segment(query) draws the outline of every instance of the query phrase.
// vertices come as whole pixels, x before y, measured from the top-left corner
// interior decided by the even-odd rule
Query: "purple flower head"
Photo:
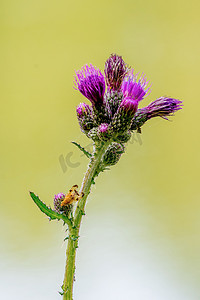
[[[174,114],[173,113],[181,109],[182,109],[182,101],[180,101],[176,99],[164,97],[162,97],[158,99],[149,104],[147,107],[141,109],[141,111],[145,111],[147,115],[147,118],[150,119],[157,116],[161,117],[165,119],[169,119],[166,117]]]
[[[85,103],[80,103],[76,108],[76,110],[78,117],[82,117],[86,112],[90,110],[90,106]]]
[[[110,125],[106,123],[102,123],[99,127],[99,131],[102,133],[108,132],[107,131],[109,126]]]
[[[142,74],[140,78],[138,80],[138,74],[134,75],[133,74],[133,69],[124,79],[122,84],[121,91],[123,95],[123,97],[118,109],[115,115],[114,116],[112,123],[118,132],[122,133],[130,128],[134,115],[136,112],[138,108],[138,103],[146,96],[148,91],[149,91],[150,87],[147,86],[148,84],[144,75]]]
[[[140,131],[141,126],[149,119],[158,116],[167,119],[167,116],[171,115],[182,108],[182,102],[172,98],[162,97],[156,100],[144,108],[138,109],[139,102],[145,98],[150,92],[151,87],[144,74],[134,74],[133,70],[128,67],[122,58],[116,54],[112,54],[105,62],[105,78],[100,70],[92,65],[86,65],[76,72],[75,79],[75,89],[80,91],[87,99],[89,99],[92,105],[88,105],[84,103],[79,104],[76,109],[78,122],[83,133],[96,142],[99,141],[105,141],[112,138],[114,140],[116,135],[123,138],[121,140],[128,140],[130,135],[124,133],[134,130]],[[107,84],[107,91],[105,92],[106,86]]]
[[[122,92],[124,96],[124,98],[131,98],[134,100],[141,101],[150,91],[150,87],[147,87],[148,83],[146,80],[145,76],[142,74],[138,81],[138,75],[140,74],[133,75],[133,70],[132,70],[127,77],[126,76],[122,84]]]
[[[177,100],[177,99],[165,97],[162,97],[158,99],[149,104],[149,105],[138,110],[134,116],[131,127],[131,130],[136,130],[140,129],[143,124],[148,120],[154,117],[161,117],[164,119],[168,120],[167,116],[174,115],[172,114],[181,109],[182,109],[182,101]]]
[[[64,199],[65,198],[65,194],[63,193],[59,193],[55,195],[54,198],[54,207],[57,212],[61,212],[61,203]]]
[[[128,97],[125,97],[122,101],[120,105],[120,107],[122,110],[130,115],[134,115],[137,110],[138,106],[138,100],[133,99]]]
[[[97,106],[102,105],[105,91],[105,80],[103,75],[100,70],[96,68],[90,64],[90,66],[86,65],[81,68],[82,69],[76,72],[75,81],[75,89],[79,90],[85,97],[91,101],[92,105]]]
[[[54,196],[54,200],[61,200],[61,201],[65,198],[65,194],[63,193],[59,193]]]
[[[120,89],[122,82],[124,78],[127,73],[128,68],[121,56],[119,56],[115,54],[111,54],[111,55],[107,60],[105,64],[105,71],[104,69],[106,80],[107,86],[111,89],[116,90],[116,91]]]

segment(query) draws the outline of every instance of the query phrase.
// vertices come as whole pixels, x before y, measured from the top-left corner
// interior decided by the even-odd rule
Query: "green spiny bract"
[[[118,91],[108,90],[105,95],[104,97],[107,109],[109,115],[111,120],[112,120],[112,118],[117,111],[121,102],[123,98],[123,96],[122,92]]]
[[[130,140],[131,136],[131,131],[127,130],[129,131],[127,131],[122,134],[116,135],[118,136],[113,137],[113,140],[116,142],[122,143],[126,143]]]
[[[102,123],[98,128],[97,133],[98,136],[101,141],[106,141],[110,140],[113,135],[113,131],[111,126],[110,125],[106,123]]]
[[[98,127],[95,127],[93,128],[88,132],[87,137],[91,139],[95,142],[98,142],[99,140],[98,131]]]
[[[127,114],[123,109],[119,108],[117,112],[114,116],[112,122],[113,131],[119,135],[119,134],[122,135],[125,134],[123,133],[130,129],[132,118],[133,120],[133,115]]]

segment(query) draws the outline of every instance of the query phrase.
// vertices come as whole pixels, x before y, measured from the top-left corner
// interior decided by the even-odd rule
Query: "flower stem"
[[[109,144],[109,142],[102,142],[94,152],[83,180],[80,192],[84,193],[84,195],[79,201],[75,213],[74,222],[73,227],[69,228],[69,236],[67,249],[66,254],[67,257],[66,262],[65,274],[63,284],[63,300],[73,300],[73,287],[75,268],[75,264],[76,250],[78,247],[78,241],[80,228],[82,217],[85,213],[84,213],[86,201],[88,196],[90,192],[91,186],[94,182],[94,178],[98,173],[98,169],[103,155]]]
[[[63,300],[70,300],[72,299],[73,289],[74,276],[75,268],[75,261],[76,249],[78,241],[78,239],[75,239],[72,231],[69,234],[68,244],[66,254],[67,258],[66,263],[65,273],[63,285]]]

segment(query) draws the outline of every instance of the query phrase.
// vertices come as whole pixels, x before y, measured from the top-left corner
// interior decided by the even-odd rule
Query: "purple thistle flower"
[[[124,98],[132,98],[133,100],[137,100],[138,102],[144,99],[148,92],[150,92],[150,87],[147,87],[148,83],[146,80],[145,75],[144,77],[143,73],[137,82],[138,76],[140,74],[133,75],[133,69],[126,78],[125,76],[125,78],[122,84],[122,92],[124,96]]]
[[[126,74],[128,69],[126,64],[122,58],[122,57],[115,54],[111,54],[111,55],[107,60],[105,64],[105,71],[104,69],[106,80],[107,86],[111,89],[116,90],[116,91],[120,89],[122,82]]]
[[[122,110],[127,113],[131,116],[133,116],[137,110],[138,106],[138,100],[133,99],[128,97],[127,97],[123,99],[120,105],[120,110]]]
[[[145,110],[147,114],[147,118],[150,119],[157,116],[164,118],[164,119],[168,119],[167,116],[173,115],[173,113],[181,109],[182,103],[183,102],[176,99],[164,97],[162,97],[158,99],[149,104],[147,107],[141,109],[142,111]]]
[[[111,138],[115,133],[121,136],[128,131],[139,129],[147,120],[157,116],[167,119],[168,116],[181,109],[182,102],[173,98],[161,97],[142,109],[138,109],[139,102],[145,98],[150,92],[151,87],[144,74],[139,75],[139,73],[134,75],[133,70],[128,71],[129,69],[121,56],[113,54],[106,60],[104,74],[105,72],[105,78],[99,69],[90,64],[83,66],[80,70],[76,72],[75,81],[75,89],[79,90],[92,104],[92,106],[82,103],[76,108],[77,116],[81,129],[87,136],[95,141],[103,139]],[[106,83],[107,85],[107,92],[105,93]],[[129,134],[125,137],[129,139]]]
[[[168,120],[167,116],[171,116],[172,115],[177,111],[181,109],[182,109],[182,101],[177,100],[177,99],[165,97],[162,97],[158,99],[149,104],[147,107],[142,108],[137,111],[133,119],[132,125],[131,126],[131,130],[141,129],[140,128],[146,121],[154,117],[161,117],[167,120]]]
[[[93,106],[99,106],[103,104],[103,99],[105,91],[105,80],[103,75],[100,70],[96,68],[91,64],[90,65],[90,66],[86,65],[81,68],[82,69],[76,72],[75,81],[75,89],[79,90],[86,98],[90,100]]]

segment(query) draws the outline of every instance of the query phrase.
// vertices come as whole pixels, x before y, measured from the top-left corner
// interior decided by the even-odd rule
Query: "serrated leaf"
[[[50,220],[54,220],[56,219],[60,220],[61,219],[70,226],[72,225],[70,220],[65,216],[62,214],[60,214],[48,207],[47,207],[45,203],[40,200],[38,196],[37,196],[32,192],[30,192],[30,195],[33,200],[40,210],[50,218]]]
[[[84,147],[83,147],[79,144],[73,141],[72,143],[79,148],[79,150],[83,152],[88,158],[91,158],[92,156],[92,154],[86,150],[85,149]]]

